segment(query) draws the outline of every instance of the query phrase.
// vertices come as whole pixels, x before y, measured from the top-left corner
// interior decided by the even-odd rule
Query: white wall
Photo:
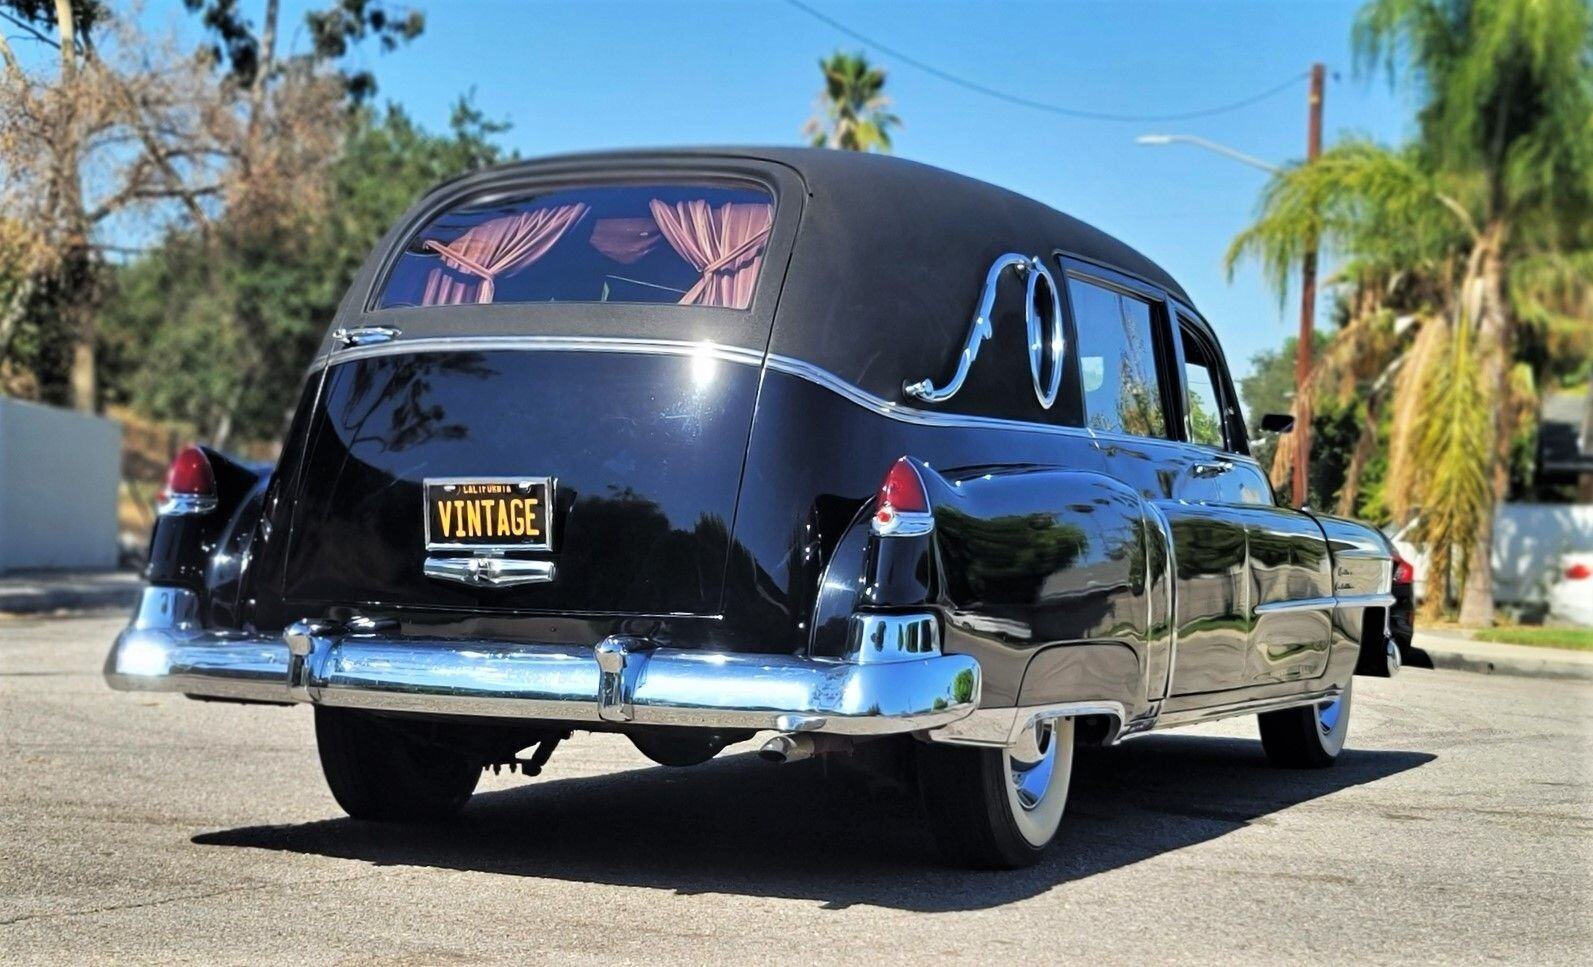
[[[71,411],[0,397],[0,573],[17,570],[59,568],[113,568],[117,562],[117,498],[120,476],[121,426],[113,421]]]

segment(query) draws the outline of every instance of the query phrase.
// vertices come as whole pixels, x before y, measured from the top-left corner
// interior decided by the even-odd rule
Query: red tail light
[[[178,452],[169,469],[164,487],[158,496],[160,514],[167,516],[175,516],[207,513],[216,506],[216,487],[214,473],[209,460],[202,449],[193,444]]]
[[[903,456],[890,467],[877,493],[876,507],[872,525],[874,532],[881,535],[912,535],[928,533],[934,525],[929,503],[923,482],[917,470],[907,458]]]
[[[1410,584],[1414,582],[1414,568],[1412,564],[1396,554],[1393,559],[1393,584]]]
[[[165,489],[167,495],[215,496],[215,478],[208,458],[198,446],[190,445],[179,452],[174,459],[168,472]]]
[[[1569,580],[1583,580],[1593,577],[1593,569],[1586,564],[1578,561],[1565,570],[1565,578]]]

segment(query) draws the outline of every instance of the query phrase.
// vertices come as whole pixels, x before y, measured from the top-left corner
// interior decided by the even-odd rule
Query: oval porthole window
[[[1060,294],[1054,278],[1046,266],[1037,259],[1031,259],[1026,274],[1026,321],[1031,373],[1035,394],[1042,407],[1049,410],[1057,399],[1062,376],[1065,341]]]

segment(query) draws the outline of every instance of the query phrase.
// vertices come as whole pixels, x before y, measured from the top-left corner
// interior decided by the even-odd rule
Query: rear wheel
[[[481,774],[481,762],[473,756],[426,742],[415,735],[356,710],[316,706],[315,721],[319,755],[327,783],[339,805],[353,818],[377,821],[422,821],[448,818],[459,811],[472,794]]]
[[[1258,718],[1264,750],[1273,765],[1288,768],[1319,768],[1331,765],[1343,748],[1350,721],[1353,678],[1336,700],[1260,714]]]
[[[1064,719],[1038,723],[1017,749],[984,749],[923,743],[918,746],[918,775],[921,797],[935,840],[945,858],[956,865],[997,869],[1019,868],[1036,862],[1053,840],[1061,824],[1070,782],[1074,747],[1074,720]]]

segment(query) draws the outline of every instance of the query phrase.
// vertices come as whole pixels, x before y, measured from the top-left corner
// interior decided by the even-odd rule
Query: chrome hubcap
[[[1037,757],[1029,761],[1027,751],[1022,759],[1016,755],[1009,755],[1009,772],[1018,803],[1025,811],[1032,811],[1041,803],[1050,787],[1057,763],[1057,743],[1055,739],[1054,723],[1048,721],[1036,724],[1033,751]]]

